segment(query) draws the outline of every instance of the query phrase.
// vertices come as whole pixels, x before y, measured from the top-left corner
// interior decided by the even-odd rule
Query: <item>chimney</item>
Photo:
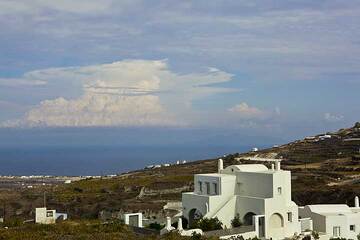
[[[182,220],[181,216],[178,220],[177,230],[180,231],[184,230],[183,229],[182,224]]]
[[[281,169],[281,161],[279,160],[278,159],[275,163],[275,170],[278,171]]]
[[[222,173],[221,172],[223,169],[223,160],[220,158],[218,161],[218,173]]]
[[[357,196],[355,196],[355,207],[358,208],[360,207],[359,202],[359,197]]]

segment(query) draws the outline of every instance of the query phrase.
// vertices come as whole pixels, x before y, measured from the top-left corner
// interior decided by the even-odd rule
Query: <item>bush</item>
[[[311,236],[310,235],[306,235],[306,236],[301,239],[303,240],[311,240]]]
[[[256,237],[250,238],[247,239],[249,240],[261,240],[259,238],[255,236]]]
[[[315,240],[319,239],[319,235],[316,231],[312,231],[311,236],[312,234],[312,236]]]
[[[82,193],[83,191],[84,190],[78,187],[74,187],[76,188],[72,189],[76,192]]]
[[[222,225],[223,225],[221,221],[216,217],[214,218],[205,218],[195,221],[195,222],[192,227],[193,228],[199,228],[204,231],[209,231],[222,229]]]
[[[156,222],[154,223],[150,223],[148,227],[148,228],[158,230],[160,230],[166,226],[161,224],[160,224]]]
[[[239,215],[236,215],[235,217],[231,222],[232,227],[234,228],[239,227],[243,225],[240,219]]]
[[[194,232],[193,231],[191,238],[189,239],[194,240],[201,240],[202,236],[201,238],[201,234]]]

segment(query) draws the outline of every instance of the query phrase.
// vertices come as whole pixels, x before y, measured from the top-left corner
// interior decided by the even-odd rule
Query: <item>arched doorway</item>
[[[189,228],[191,228],[196,220],[197,220],[201,219],[203,215],[202,214],[199,210],[194,208],[195,209],[191,209],[189,212],[189,219],[188,224],[189,222]]]
[[[249,212],[245,214],[243,218],[243,224],[247,226],[249,225],[253,225],[253,216],[257,215],[256,214],[252,212]]]
[[[282,215],[278,213],[275,213],[271,215],[269,222],[269,224],[271,228],[282,228],[284,225],[284,221]]]

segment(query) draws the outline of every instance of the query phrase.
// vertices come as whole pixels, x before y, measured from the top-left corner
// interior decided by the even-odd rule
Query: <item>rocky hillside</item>
[[[23,218],[30,218],[33,214],[34,207],[43,205],[43,192],[47,191],[47,205],[68,213],[73,218],[95,218],[104,213],[113,213],[113,218],[121,211],[142,211],[150,219],[155,219],[165,215],[175,213],[162,208],[169,202],[180,201],[182,192],[193,190],[193,175],[197,173],[206,173],[216,171],[217,158],[177,165],[131,172],[111,178],[93,179],[82,180],[71,184],[23,190],[17,192],[6,190],[1,191],[0,197],[6,205],[6,217],[17,216]],[[356,194],[360,195],[360,158],[358,153],[360,146],[360,126],[358,122],[354,127],[340,130],[334,133],[329,133],[312,136],[287,144],[255,152],[230,154],[223,158],[225,166],[233,164],[257,162],[253,160],[244,160],[249,157],[283,158],[282,168],[292,170],[293,198],[299,205],[313,203],[347,203],[352,204],[353,198]]]

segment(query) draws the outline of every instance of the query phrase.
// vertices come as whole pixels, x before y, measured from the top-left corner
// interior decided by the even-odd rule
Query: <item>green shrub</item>
[[[312,231],[311,236],[312,234],[312,237],[316,240],[320,238],[319,235],[319,233],[315,231]]]
[[[156,222],[154,223],[150,223],[148,226],[148,228],[158,230],[160,230],[166,226],[161,224],[160,224]]]
[[[301,239],[303,240],[311,240],[311,236],[310,235],[306,235],[306,236]]]
[[[243,225],[240,219],[239,215],[236,215],[235,217],[231,222],[232,227],[237,228],[235,227],[239,227]]]
[[[223,225],[221,221],[216,217],[214,218],[205,218],[195,221],[195,222],[191,228],[199,228],[204,231],[209,231],[222,229],[222,225]]]

